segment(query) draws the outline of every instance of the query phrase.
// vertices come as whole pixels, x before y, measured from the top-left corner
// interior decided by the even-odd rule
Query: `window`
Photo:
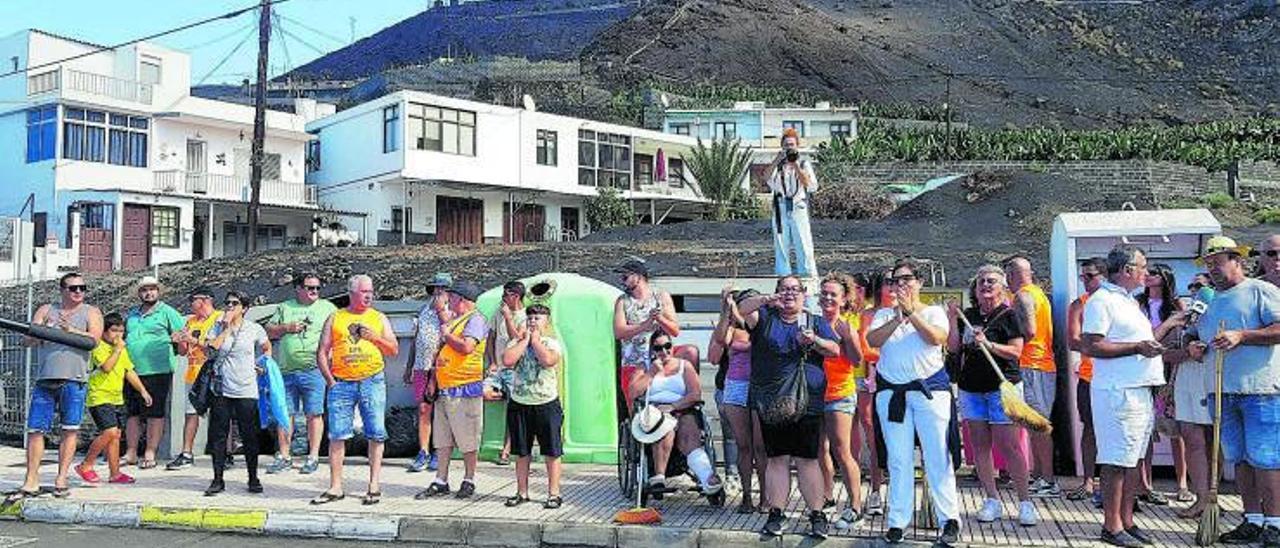
[[[317,139],[308,142],[306,152],[306,171],[309,173],[321,171],[321,143],[317,135]]]
[[[149,118],[74,108],[65,108],[64,112],[62,157],[66,159],[97,162],[107,162],[114,165],[134,167],[148,167]]]
[[[553,166],[559,165],[557,156],[558,150],[558,139],[557,132],[546,130],[537,130],[537,145],[536,156],[538,165]]]
[[[383,148],[384,154],[398,150],[400,140],[399,133],[399,105],[393,105],[383,109]]]
[[[670,125],[670,133],[678,135],[690,135],[690,125],[687,123],[680,123],[678,124],[674,123]]]
[[[799,137],[805,137],[805,123],[802,121],[784,121],[783,124],[784,133],[786,129],[795,129]]]
[[[26,163],[32,163],[52,159],[56,156],[57,110],[57,105],[49,105],[32,109],[27,111],[27,136]]]
[[[669,167],[668,170],[668,179],[672,187],[681,187],[685,184],[684,173],[684,165],[683,160],[673,158],[668,160]]]
[[[391,215],[392,231],[397,232],[404,230],[412,231],[412,226],[411,222],[413,210],[412,207],[406,208],[394,205],[391,209]],[[407,228],[404,225],[406,217],[411,221]]]
[[[830,122],[830,136],[834,139],[848,139],[851,135],[851,122]]]
[[[717,139],[732,139],[736,138],[736,122],[715,122],[713,128],[713,137]]]
[[[151,244],[155,247],[178,248],[179,216],[179,209],[171,207],[151,207]]]
[[[476,156],[476,114],[472,112],[414,103],[410,103],[408,116],[410,137],[414,149],[440,152],[465,156]]]
[[[635,180],[637,185],[649,185],[653,184],[654,166],[653,157],[649,155],[635,154],[634,168]]]
[[[33,212],[32,216],[34,247],[44,248],[46,245],[48,234],[48,212]]]
[[[141,60],[138,73],[139,81],[145,84],[160,84],[161,80],[161,60],[158,58],[144,55]]]
[[[579,130],[579,184],[590,186],[613,186],[620,189],[631,189],[632,158],[631,151],[631,138],[625,135],[593,132],[589,130]]]

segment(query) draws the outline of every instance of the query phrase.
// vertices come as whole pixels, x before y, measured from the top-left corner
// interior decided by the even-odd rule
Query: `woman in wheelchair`
[[[659,496],[666,491],[665,473],[674,448],[684,455],[689,469],[697,479],[703,495],[712,496],[719,494],[723,487],[721,480],[715,473],[713,463],[703,447],[703,434],[698,417],[702,403],[699,376],[691,363],[673,355],[671,338],[659,329],[650,338],[650,349],[653,355],[650,366],[632,382],[632,392],[642,396],[647,392],[648,404],[665,413],[670,413],[676,420],[676,428],[650,446],[654,472],[648,481],[648,490]]]

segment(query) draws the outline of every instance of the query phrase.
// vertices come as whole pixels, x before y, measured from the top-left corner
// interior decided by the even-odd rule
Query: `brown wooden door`
[[[132,204],[125,204],[123,213],[122,254],[122,269],[128,271],[140,270],[150,266],[150,222],[151,212],[148,206]]]
[[[437,216],[436,239],[437,243],[454,244],[483,244],[483,200],[475,199],[440,196],[437,199]]]
[[[561,225],[562,238],[566,240],[576,240],[580,235],[579,216],[579,212],[578,208],[568,207],[561,207]]]
[[[79,253],[79,260],[80,270],[87,273],[104,273],[113,271],[113,231],[109,229],[95,228],[81,228],[80,232]]]
[[[513,220],[512,216],[512,204],[508,202],[503,205],[504,232],[504,242],[515,243],[540,242],[545,241],[545,207],[537,204],[516,204]]]

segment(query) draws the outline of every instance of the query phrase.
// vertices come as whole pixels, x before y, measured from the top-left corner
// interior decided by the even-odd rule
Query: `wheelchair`
[[[705,494],[701,486],[678,447],[673,448],[663,475],[668,478],[668,485],[663,489],[651,489],[647,481],[654,473],[653,464],[648,445],[640,444],[631,434],[630,418],[625,416],[618,424],[617,473],[621,494],[627,499],[638,499],[638,506],[647,506],[650,499],[662,500],[666,494],[676,493],[682,490],[669,484],[672,479],[685,476],[691,479],[695,485],[686,490],[706,496],[712,507],[724,507],[727,492],[723,486],[714,494]],[[701,431],[701,444],[713,465],[717,462],[717,455],[709,425],[700,403],[690,410]],[[633,415],[644,407],[643,401],[635,401],[633,405]]]

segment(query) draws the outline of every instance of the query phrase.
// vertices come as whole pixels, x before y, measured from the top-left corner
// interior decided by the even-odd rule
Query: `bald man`
[[[1259,246],[1257,251],[1258,255],[1258,261],[1261,272],[1260,279],[1269,282],[1274,285],[1280,286],[1280,234],[1274,234],[1264,240]]]

